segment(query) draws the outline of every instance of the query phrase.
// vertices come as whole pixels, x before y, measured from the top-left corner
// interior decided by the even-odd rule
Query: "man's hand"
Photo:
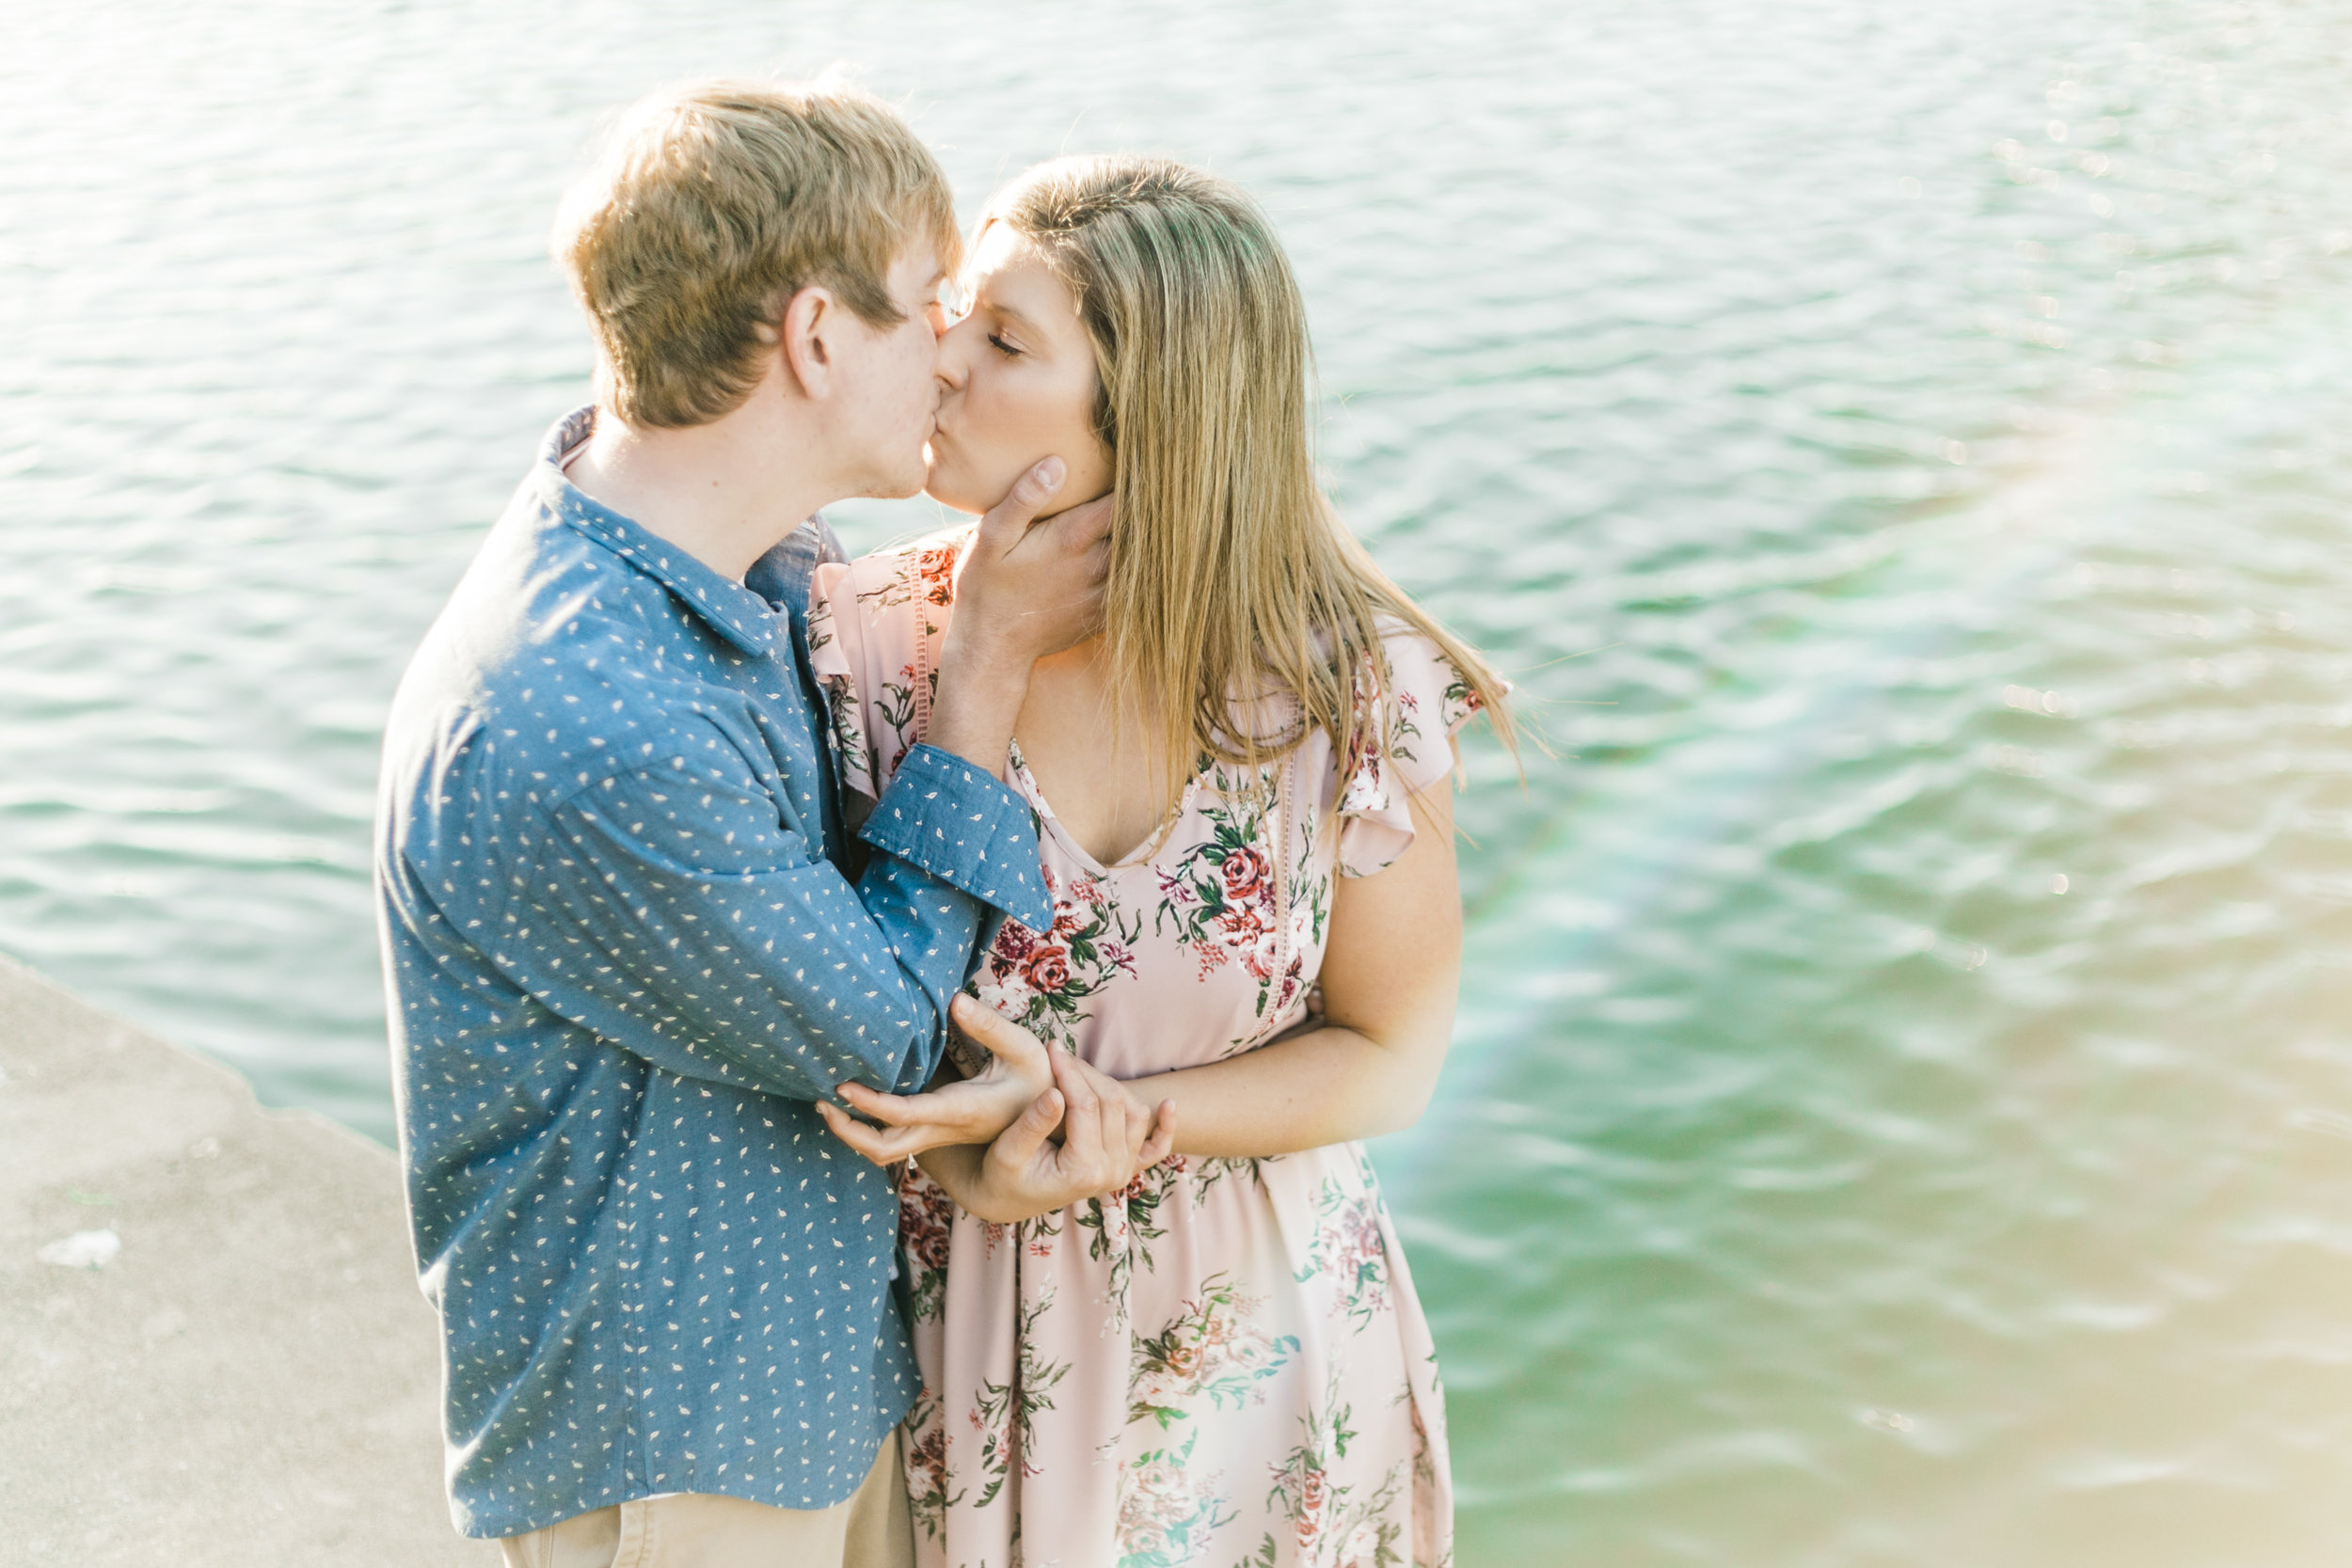
[[[940,653],[937,688],[926,740],[1002,778],[1014,725],[1035,660],[1076,643],[1097,630],[1107,562],[1112,498],[1100,498],[1041,522],[1033,521],[1059,489],[1067,466],[1051,456],[1035,465],[982,520],[959,570],[954,615]]]
[[[1029,663],[1067,648],[1098,631],[1113,504],[1112,497],[1096,498],[1042,521],[1032,521],[1055,499],[1067,468],[1060,458],[1048,456],[1024,474],[1002,502],[982,517],[972,546],[963,555],[957,582],[957,610],[946,645],[952,650],[961,639],[977,653]]]
[[[882,1126],[858,1121],[828,1102],[818,1102],[818,1113],[834,1135],[877,1164],[890,1164],[934,1148],[960,1144],[985,1145],[995,1139],[1054,1083],[1048,1050],[1033,1034],[966,995],[956,995],[949,1016],[965,1036],[987,1049],[992,1058],[979,1074],[917,1095],[894,1097],[848,1081],[835,1090],[858,1114]]]
[[[1013,1223],[1059,1210],[1083,1199],[1116,1193],[1168,1155],[1174,1133],[1174,1104],[1167,1101],[1149,1113],[1128,1092],[1101,1093],[1095,1085],[1100,1076],[1068,1053],[1051,1052],[1056,1086],[1038,1097],[985,1152],[967,1147],[945,1148],[924,1157],[924,1168],[969,1212],[990,1223]],[[1057,1144],[1050,1136],[1058,1121],[1064,1133]]]

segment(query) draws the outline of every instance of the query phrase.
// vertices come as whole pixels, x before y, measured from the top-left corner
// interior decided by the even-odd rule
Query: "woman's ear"
[[[773,328],[788,380],[807,398],[819,401],[829,395],[831,358],[825,339],[842,318],[838,304],[822,285],[810,285],[795,293]]]

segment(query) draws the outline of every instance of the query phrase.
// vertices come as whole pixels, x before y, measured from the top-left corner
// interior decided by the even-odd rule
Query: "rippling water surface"
[[[0,947],[252,1075],[263,1093],[388,1135],[389,1107],[365,869],[375,736],[400,667],[554,416],[583,397],[587,345],[543,250],[544,227],[600,112],[667,78],[853,61],[939,145],[970,207],[1002,176],[1059,150],[1145,148],[1203,160],[1259,192],[1289,238],[1320,333],[1330,482],[1391,570],[1509,665],[1554,750],[1519,788],[1491,751],[1473,755],[1470,959],[1457,1053],[1429,1121],[1381,1150],[1450,1374],[1465,1564],[2323,1565],[2352,1558],[2352,7],[2032,0],[1934,8],[1817,1],[1308,6],[544,5],[164,5],[135,0],[14,16],[0,95]],[[847,508],[853,544],[906,531],[922,510]]]

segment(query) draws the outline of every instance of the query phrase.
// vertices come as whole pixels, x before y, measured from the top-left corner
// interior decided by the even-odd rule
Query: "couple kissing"
[[[1505,682],[1377,570],[1317,483],[1304,303],[1268,221],[1232,182],[1153,157],[1060,157],[996,192],[966,245],[940,165],[895,111],[848,86],[693,87],[638,105],[562,207],[554,245],[596,340],[596,402],[561,420],[409,667],[388,726],[376,861],[402,1146],[419,1275],[442,1323],[448,1479],[456,1526],[532,1568],[1437,1565],[1452,1562],[1451,1483],[1434,1347],[1361,1139],[1411,1124],[1428,1103],[1452,1028],[1462,932],[1449,800],[1455,732],[1483,710],[1508,742]],[[820,515],[834,501],[925,493],[975,522],[850,562]]]

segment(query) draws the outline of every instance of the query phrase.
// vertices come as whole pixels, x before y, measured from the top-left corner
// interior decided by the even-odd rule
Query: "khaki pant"
[[[810,1511],[787,1510],[720,1495],[671,1494],[598,1509],[550,1527],[501,1540],[505,1568],[913,1568],[913,1532],[897,1429],[882,1444],[873,1468],[850,1498],[831,1508]]]

